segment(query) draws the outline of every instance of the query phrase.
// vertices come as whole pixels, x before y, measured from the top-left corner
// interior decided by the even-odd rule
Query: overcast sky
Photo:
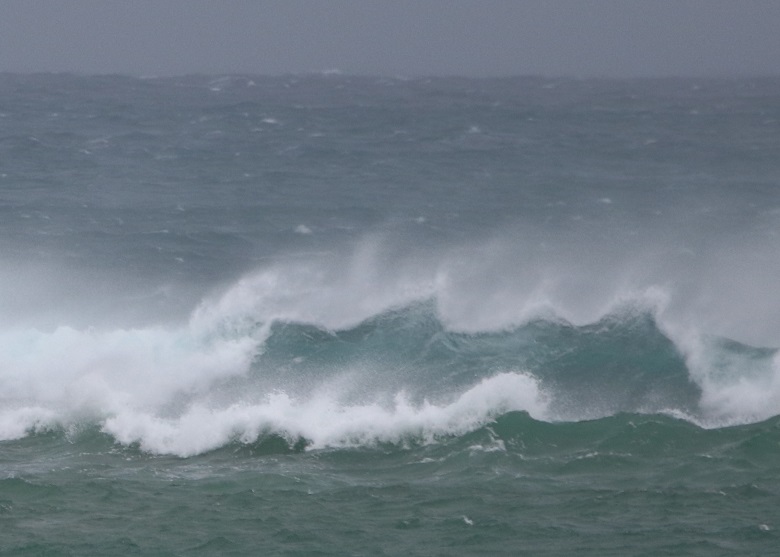
[[[780,0],[226,0],[0,0],[0,71],[31,72],[42,71],[163,75],[194,73],[298,73],[337,69],[347,73],[397,75],[465,75],[482,76],[540,74],[553,76],[780,75]]]

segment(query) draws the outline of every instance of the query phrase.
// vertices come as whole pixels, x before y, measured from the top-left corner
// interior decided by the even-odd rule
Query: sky
[[[237,73],[264,74],[306,73],[337,69],[343,73],[400,76],[441,75],[486,76],[531,75],[591,77],[713,76],[780,75],[780,0],[0,0],[0,71],[27,72],[71,72],[83,74],[176,75],[196,73],[214,74]]]

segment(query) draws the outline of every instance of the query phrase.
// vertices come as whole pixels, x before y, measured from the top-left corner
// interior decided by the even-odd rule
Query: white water
[[[138,443],[142,449],[157,453],[169,453],[186,456],[218,448],[234,438],[247,443],[255,441],[261,434],[270,432],[283,435],[293,442],[298,438],[307,439],[310,448],[337,447],[369,445],[379,442],[401,442],[408,438],[431,442],[438,436],[462,434],[475,429],[506,412],[524,410],[539,420],[545,418],[545,403],[535,379],[522,373],[504,373],[484,380],[448,404],[436,405],[426,402],[420,406],[412,405],[402,393],[397,394],[391,407],[379,404],[346,405],[339,401],[338,394],[323,392],[308,400],[297,399],[285,393],[271,393],[264,402],[252,404],[238,403],[225,408],[214,409],[197,403],[180,416],[170,419],[133,411],[121,412],[105,421],[103,429],[122,443]]]

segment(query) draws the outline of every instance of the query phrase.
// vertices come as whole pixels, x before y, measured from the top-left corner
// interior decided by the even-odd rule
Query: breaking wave
[[[420,265],[419,260],[396,266],[392,272],[378,263],[375,252],[367,248],[339,265],[313,261],[291,261],[274,264],[242,278],[223,292],[203,300],[185,325],[86,330],[63,325],[48,331],[31,328],[10,328],[0,332],[0,440],[18,439],[45,430],[95,424],[117,442],[153,453],[187,456],[210,451],[233,442],[250,443],[270,434],[312,448],[360,446],[411,439],[428,443],[477,430],[509,413],[521,411],[546,422],[577,422],[625,413],[666,414],[709,428],[762,421],[780,413],[780,359],[776,349],[755,347],[688,327],[669,310],[670,296],[656,285],[566,306],[544,280],[533,289],[512,291],[494,280],[476,296],[474,280],[457,273],[458,265]]]

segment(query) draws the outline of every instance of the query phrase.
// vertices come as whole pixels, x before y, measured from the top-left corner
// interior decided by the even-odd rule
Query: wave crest
[[[150,452],[188,456],[215,449],[233,440],[251,444],[264,434],[282,435],[292,444],[302,438],[310,448],[368,446],[378,443],[399,443],[411,438],[429,443],[442,436],[457,436],[481,427],[499,415],[512,411],[528,411],[533,417],[544,418],[546,406],[536,380],[529,375],[518,373],[504,373],[484,380],[447,404],[435,404],[425,401],[419,405],[412,404],[403,393],[397,394],[391,406],[375,403],[356,405],[343,404],[335,395],[320,394],[310,399],[297,399],[283,392],[270,394],[264,402],[253,404],[242,403],[219,409],[209,408],[201,404],[194,405],[179,417],[167,419],[131,411],[106,419],[103,429],[124,444],[139,444],[142,449]]]
[[[699,329],[669,318],[671,299],[663,288],[605,291],[583,306],[571,305],[558,286],[544,284],[513,297],[517,285],[503,276],[480,291],[476,276],[464,276],[452,259],[430,264],[411,257],[390,268],[369,241],[348,258],[283,261],[248,275],[217,296],[203,300],[184,326],[100,331],[62,326],[49,332],[27,329],[0,331],[0,439],[17,439],[33,431],[83,422],[97,424],[121,443],[137,444],[147,451],[185,455],[211,450],[237,439],[249,443],[265,433],[306,440],[313,447],[345,446],[399,440],[409,435],[428,440],[477,428],[504,412],[523,410],[542,420],[579,421],[628,412],[675,414],[709,427],[759,421],[780,413],[780,358],[774,349],[760,349],[700,333]]]

